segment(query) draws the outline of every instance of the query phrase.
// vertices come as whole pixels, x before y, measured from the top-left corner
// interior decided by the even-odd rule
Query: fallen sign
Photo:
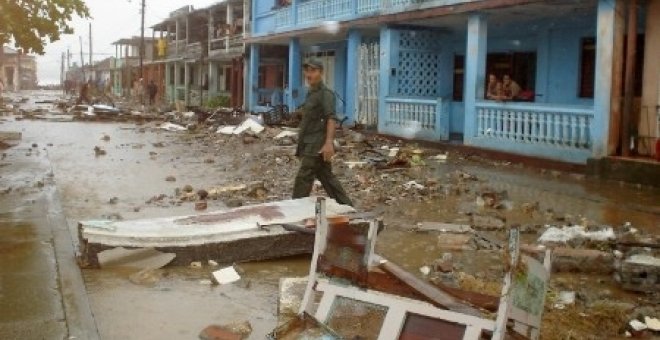
[[[314,198],[302,198],[223,210],[190,216],[147,219],[128,221],[84,221],[79,223],[78,232],[80,248],[79,263],[82,267],[95,268],[99,267],[98,252],[117,247],[134,248],[153,248],[163,252],[177,254],[172,264],[179,265],[187,265],[192,262],[214,260],[221,263],[228,263],[275,258],[303,254],[312,252],[314,243],[311,235],[285,229],[278,225],[294,224],[316,216]],[[355,212],[352,207],[339,204],[329,199],[328,210],[331,215],[340,215]],[[269,225],[268,230],[260,229],[259,225]]]

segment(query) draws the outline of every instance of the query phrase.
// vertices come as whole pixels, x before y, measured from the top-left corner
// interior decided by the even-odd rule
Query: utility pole
[[[90,21],[89,26],[89,62],[88,64],[90,68],[90,79],[93,75],[93,59],[92,40],[92,24]]]
[[[145,0],[141,0],[141,31],[140,46],[139,61],[140,73],[140,77],[142,80],[144,75],[143,72],[144,72],[143,67],[143,62],[145,51],[144,31],[145,17]]]
[[[80,47],[80,51],[81,69],[83,78],[83,82],[86,82],[86,78],[84,65],[83,48],[83,43],[82,36],[79,36]]]
[[[65,54],[66,53],[62,52],[61,59],[61,66],[60,85],[62,90],[64,94],[66,94],[65,83]]]

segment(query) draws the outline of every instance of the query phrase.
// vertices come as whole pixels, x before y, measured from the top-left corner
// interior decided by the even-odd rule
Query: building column
[[[336,109],[337,113],[343,113],[343,115],[338,118],[343,119],[347,114],[346,101],[345,103],[346,93],[347,57],[347,49],[345,45],[341,45],[343,46],[338,46],[335,50],[335,60],[334,89],[333,89],[336,93]],[[355,85],[351,86],[351,88],[354,89]]]
[[[179,84],[180,72],[178,62],[174,62],[173,64],[174,68],[174,74],[173,72],[174,79],[173,84],[171,89],[171,93],[172,103],[176,103],[178,99],[177,96],[177,88]]]
[[[617,12],[616,6],[619,2],[610,0],[599,0],[597,11],[597,25],[596,32],[598,32],[596,43],[596,56],[594,94],[594,117],[591,125],[592,147],[592,156],[595,158],[600,158],[608,155],[608,150],[610,130],[610,116],[612,108],[611,101],[613,86],[613,70],[615,58],[615,28]]]
[[[464,92],[465,114],[465,121],[464,140],[465,144],[471,144],[471,140],[477,135],[477,120],[476,101],[484,99],[486,75],[487,37],[487,22],[485,17],[480,14],[473,14],[468,18],[467,33],[467,44],[465,62],[465,85]]]
[[[163,98],[166,102],[170,103],[171,102],[168,93],[169,95],[168,88],[169,90],[172,75],[170,71],[171,71],[170,63],[166,63],[165,66],[165,83],[163,88],[164,90],[163,94]]]
[[[392,29],[385,27],[381,27],[380,34],[380,52],[382,57],[380,63],[379,88],[378,119],[378,131],[381,132],[385,130],[385,124],[387,121],[387,109],[385,100],[389,95],[389,82],[391,74],[391,67],[393,51],[392,50]]]
[[[288,105],[290,111],[295,111],[297,107],[301,104],[302,98],[301,99],[302,89],[302,56],[299,38],[291,38],[289,42],[288,85],[285,93],[286,99],[286,105]]]
[[[184,62],[184,86],[185,90],[184,98],[185,104],[186,106],[190,104],[189,102],[190,98],[190,64],[186,62]]]
[[[346,67],[346,80],[345,113],[348,118],[348,123],[353,123],[357,118],[357,104],[358,98],[357,87],[358,79],[359,57],[359,51],[362,38],[361,32],[355,29],[350,29],[348,32]]]
[[[537,37],[537,63],[536,78],[535,91],[536,95],[535,102],[540,103],[548,103],[548,82],[550,67],[550,60],[549,58],[550,48],[549,29],[544,28]]]
[[[218,76],[216,64],[215,62],[209,60],[208,65],[208,95],[209,99],[216,96],[218,94],[217,81]]]
[[[234,7],[232,3],[230,2],[227,3],[226,12],[226,21],[228,25],[233,25],[234,21]]]
[[[249,65],[247,73],[248,73],[247,86],[248,91],[247,94],[248,110],[252,110],[257,104],[258,94],[258,79],[259,75],[260,53],[259,45],[255,44],[251,44],[249,50],[250,50]]]
[[[180,26],[179,21],[180,20],[176,19],[175,24],[175,53],[171,54],[173,55],[177,55],[179,50],[179,42]]]

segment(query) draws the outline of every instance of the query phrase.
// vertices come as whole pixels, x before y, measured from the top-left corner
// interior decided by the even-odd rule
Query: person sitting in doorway
[[[493,100],[500,100],[502,89],[502,83],[500,82],[495,74],[490,74],[489,77],[488,85],[487,86],[486,99]]]
[[[522,90],[518,83],[512,80],[508,74],[503,76],[501,100],[507,101],[512,100],[517,100],[519,97],[521,90]]]

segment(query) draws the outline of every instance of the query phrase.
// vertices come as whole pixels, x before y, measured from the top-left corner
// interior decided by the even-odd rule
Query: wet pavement
[[[194,214],[194,202],[146,203],[152,197],[161,194],[173,196],[176,189],[188,184],[197,189],[222,186],[235,181],[261,179],[266,173],[280,171],[282,177],[268,179],[268,187],[288,188],[294,175],[295,162],[280,167],[263,162],[264,145],[246,145],[240,150],[226,144],[209,142],[199,135],[167,132],[155,128],[155,124],[25,121],[16,121],[6,116],[0,130],[24,132],[21,146],[9,150],[1,168],[3,187],[20,185],[30,188],[17,199],[13,193],[0,196],[2,205],[0,252],[11,251],[13,257],[0,256],[1,299],[0,318],[0,335],[7,334],[4,327],[34,319],[44,323],[47,336],[35,338],[57,339],[66,334],[62,303],[58,303],[56,265],[43,218],[44,203],[39,198],[45,189],[32,186],[39,177],[20,166],[28,157],[44,168],[51,168],[54,178],[44,183],[55,183],[71,235],[76,235],[77,221],[104,218],[130,219]],[[250,339],[260,339],[276,326],[278,285],[280,277],[305,276],[309,265],[308,257],[239,265],[243,279],[241,283],[223,286],[209,286],[200,282],[209,278],[212,267],[194,268],[167,267],[157,272],[156,284],[137,285],[129,281],[132,269],[83,270],[89,301],[101,339],[157,339],[170,338],[193,339],[207,325],[249,320],[254,330]],[[585,219],[594,223],[620,226],[627,222],[652,235],[660,232],[660,190],[619,183],[594,181],[570,174],[544,171],[458,156],[445,163],[431,164],[407,176],[444,180],[457,170],[476,175],[480,181],[478,185],[508,192],[510,200],[519,205],[525,202],[539,202],[538,212],[530,214],[518,209],[498,213],[510,224],[543,225],[547,211],[576,220]],[[385,208],[386,230],[379,239],[376,251],[414,272],[438,258],[445,250],[439,245],[437,236],[410,232],[410,228],[423,221],[466,223],[464,209],[475,209],[473,195],[455,195],[420,201],[404,198],[389,204],[367,202],[365,193],[359,193],[358,204]],[[462,270],[483,278],[499,278],[501,260],[497,254],[456,252],[455,262],[462,265]],[[612,279],[585,275],[561,285],[573,287],[573,282],[588,283]],[[22,290],[26,286],[13,283],[18,276],[39,285],[36,289]],[[38,143],[39,156],[25,156],[32,143]],[[13,301],[4,294],[7,286],[16,288]],[[209,210],[225,206],[221,201],[210,200]],[[352,169],[338,169],[344,178],[353,177]],[[617,291],[609,282],[594,290]],[[108,154],[96,157],[94,146],[102,147]],[[538,233],[525,234],[526,240],[533,241]],[[286,193],[273,189],[272,195],[284,197]],[[176,182],[164,181],[167,176],[175,176]],[[20,302],[21,308],[6,310]]]
[[[43,183],[45,155],[36,149],[20,146],[4,151],[0,182],[3,190],[11,188],[11,192],[0,196],[0,294],[0,335],[5,339],[63,339],[67,333],[63,304],[58,285],[58,277],[53,235],[48,215],[49,198],[44,186],[37,183]]]

